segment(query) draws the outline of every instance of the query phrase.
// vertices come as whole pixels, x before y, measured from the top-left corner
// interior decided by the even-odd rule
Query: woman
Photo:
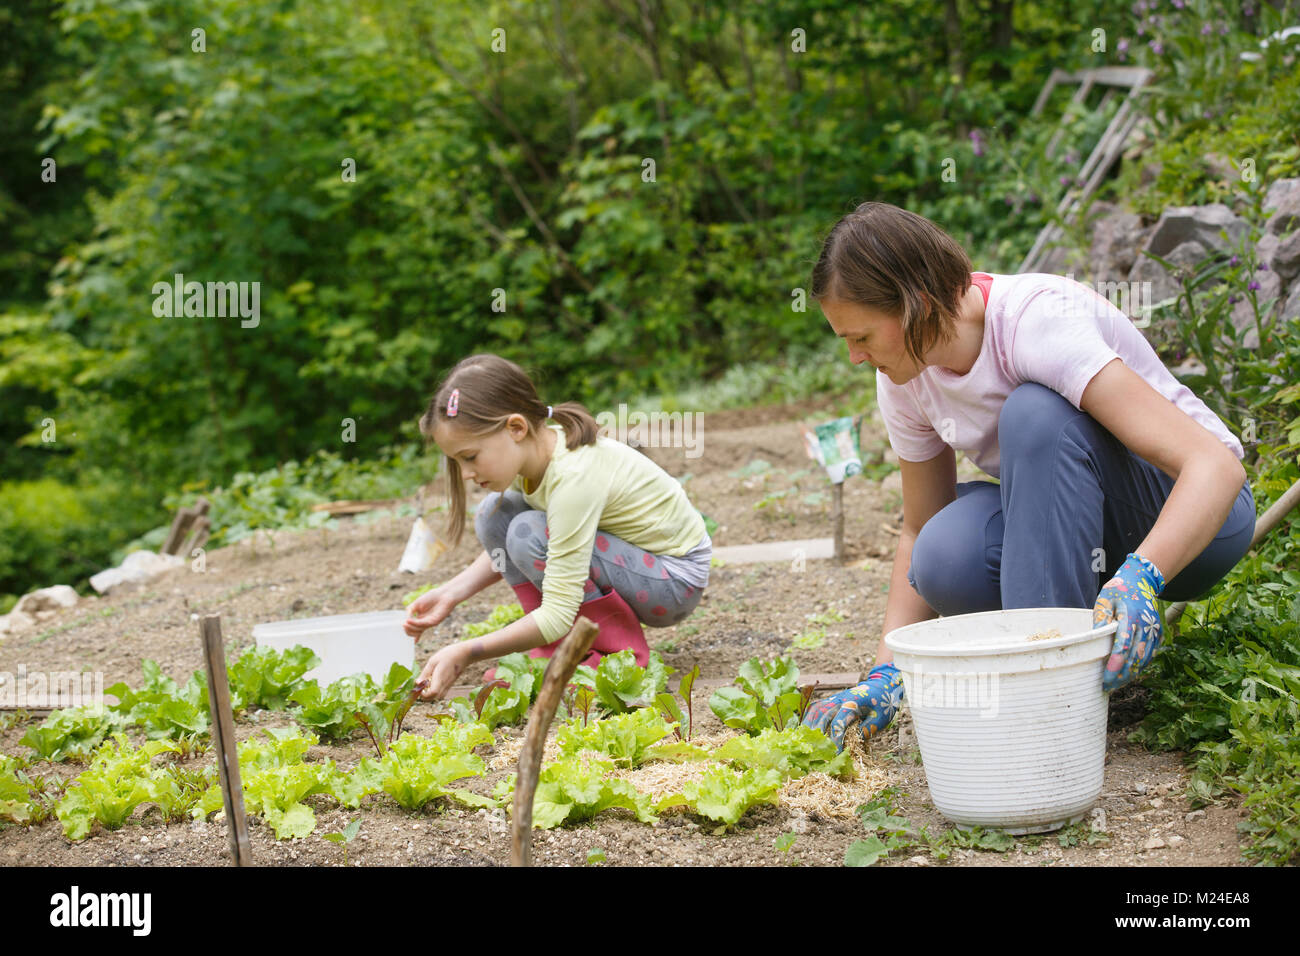
[[[1154,599],[1189,600],[1204,594],[1249,550],[1256,510],[1242,464],[1243,447],[1218,418],[1167,370],[1128,318],[1097,293],[1069,279],[1045,274],[973,274],[965,251],[930,221],[886,203],[864,203],[832,228],[813,273],[812,292],[855,365],[867,362],[876,369],[877,400],[901,471],[904,511],[882,633],[936,616],[1028,607],[1094,607],[1094,624],[1119,621],[1102,688],[1114,691],[1140,673],[1159,645],[1163,626]],[[859,720],[864,738],[888,726],[902,697],[901,681],[882,637],[873,669],[861,684],[813,706],[805,721],[826,731],[841,749],[848,726]],[[959,449],[999,482],[955,482],[955,451]]]

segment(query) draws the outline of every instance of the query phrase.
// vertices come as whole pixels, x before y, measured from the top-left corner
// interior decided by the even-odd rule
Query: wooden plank
[[[251,853],[237,753],[223,643],[219,615],[206,615],[199,621],[204,652],[212,723],[211,735],[218,768],[233,865],[248,866],[252,864]]]
[[[729,564],[768,563],[787,563],[796,559],[801,551],[803,559],[834,559],[834,538],[806,539],[727,546],[714,548],[713,556]]]

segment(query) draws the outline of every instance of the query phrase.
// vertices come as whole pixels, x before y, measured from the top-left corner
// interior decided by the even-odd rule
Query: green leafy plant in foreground
[[[770,769],[749,769],[741,772],[723,765],[708,766],[699,778],[688,781],[683,785],[681,793],[666,796],[656,804],[655,809],[660,812],[671,807],[687,806],[697,814],[726,826],[734,825],[751,807],[762,804],[776,804],[779,799],[779,791],[784,781],[780,772]]]
[[[636,663],[635,656],[631,650],[624,650],[601,658],[595,674],[595,691],[597,700],[601,706],[612,713],[621,713],[638,708],[654,706],[658,695],[665,689],[668,676],[675,671],[666,666],[657,652],[650,651],[647,667],[643,668]]]
[[[766,663],[757,658],[752,658],[740,666],[737,687],[724,687],[714,692],[709,701],[711,709],[726,726],[742,730],[751,735],[768,728],[781,729],[796,726],[801,722],[811,696],[812,688],[798,689],[798,667],[792,659],[780,658]]]
[[[108,829],[119,829],[138,806],[148,803],[158,803],[165,815],[179,805],[182,799],[177,782],[167,769],[152,766],[152,760],[159,754],[175,750],[175,743],[158,740],[147,742],[137,749],[133,748],[122,733],[117,733],[96,751],[89,766],[69,786],[54,810],[67,837],[73,840],[84,839],[97,821]]]
[[[123,728],[127,722],[116,711],[103,707],[81,707],[53,711],[40,725],[29,727],[19,743],[34,750],[39,758],[55,762],[70,758],[84,758],[97,749],[110,734]]]
[[[372,735],[384,736],[407,703],[414,685],[412,671],[395,662],[390,669],[382,684],[378,684],[367,674],[355,674],[336,681],[322,689],[316,680],[307,681],[289,696],[299,706],[293,713],[296,720],[323,736],[337,740],[345,739],[365,724]]]
[[[228,663],[227,668],[231,697],[232,710],[237,713],[252,708],[283,710],[288,706],[292,693],[302,685],[302,676],[321,662],[316,654],[306,647],[298,646],[282,651],[267,647],[255,647],[247,648],[237,659]]]
[[[106,693],[117,697],[119,702],[115,708],[127,724],[141,728],[149,739],[192,737],[206,735],[209,729],[210,717],[207,684],[203,674],[195,670],[183,686],[166,676],[155,661],[147,659],[141,663],[145,682],[140,691],[120,682],[106,689]]]
[[[672,733],[676,725],[665,721],[661,714],[651,708],[642,708],[626,714],[619,714],[582,726],[575,721],[561,727],[556,736],[559,753],[562,757],[573,756],[584,750],[602,753],[612,758],[619,767],[635,767],[654,756],[654,745]]]
[[[847,750],[837,753],[834,743],[821,732],[812,728],[799,725],[782,730],[766,729],[755,736],[735,737],[725,742],[712,753],[715,759],[726,760],[744,768],[777,770],[785,779],[796,779],[812,772],[819,772],[844,779],[853,779],[856,775],[852,762],[851,753]]]
[[[604,777],[614,766],[610,761],[570,758],[556,761],[542,768],[539,777],[533,807],[533,825],[537,828],[548,829],[566,822],[578,822],[589,819],[605,809],[620,808],[632,811],[640,822],[652,823],[655,818],[650,796],[640,793],[630,782]]]
[[[441,797],[451,798],[470,806],[489,807],[497,805],[495,800],[466,791],[447,787],[455,780],[482,775],[486,767],[485,762],[471,751],[480,744],[492,745],[495,741],[491,732],[484,724],[442,724],[430,737],[407,733],[403,735],[389,747],[378,767],[382,777],[381,788],[406,809],[416,810]]]

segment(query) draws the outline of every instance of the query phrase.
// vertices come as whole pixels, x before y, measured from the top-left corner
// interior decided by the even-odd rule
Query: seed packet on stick
[[[862,469],[859,447],[861,416],[847,416],[811,427],[800,424],[808,455],[825,469],[832,484],[840,484],[849,476],[860,473]]]

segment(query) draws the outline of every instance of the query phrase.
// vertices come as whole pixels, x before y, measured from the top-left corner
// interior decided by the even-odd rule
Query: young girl
[[[1093,607],[1095,626],[1118,620],[1113,647],[1103,672],[1103,691],[1112,691],[1133,679],[1153,656],[1163,632],[1155,599],[1190,600],[1206,592],[1247,552],[1256,514],[1238,440],[1196,396],[1173,377],[1129,319],[1101,296],[1073,280],[1046,274],[975,274],[963,249],[928,220],[884,203],[864,203],[832,228],[813,273],[813,293],[836,335],[847,340],[850,362],[874,366],[878,403],[901,470],[904,512],[882,632],[937,616],[1026,607]],[[841,748],[848,725],[859,720],[864,737],[888,726],[902,696],[901,681],[883,637],[866,681],[812,707],[806,722],[827,731]],[[1001,481],[955,482],[955,449],[961,449],[985,472]]]
[[[492,492],[477,506],[474,528],[484,551],[465,571],[413,602],[404,629],[414,638],[444,619],[457,604],[504,576],[527,613],[523,618],[483,638],[451,645],[433,654],[422,671],[425,699],[441,698],[469,663],[527,649],[533,657],[550,657],[580,612],[600,627],[593,651],[584,663],[594,666],[604,654],[631,648],[639,664],[646,665],[650,654],[641,626],[664,627],[678,623],[696,608],[708,583],[712,546],[702,518],[678,482],[647,457],[625,444],[597,434],[597,423],[580,403],[570,402],[551,407],[539,400],[533,384],[519,366],[494,354],[479,354],[462,360],[439,386],[419,425],[445,454],[451,504],[447,533],[454,547],[464,533],[466,479]]]

